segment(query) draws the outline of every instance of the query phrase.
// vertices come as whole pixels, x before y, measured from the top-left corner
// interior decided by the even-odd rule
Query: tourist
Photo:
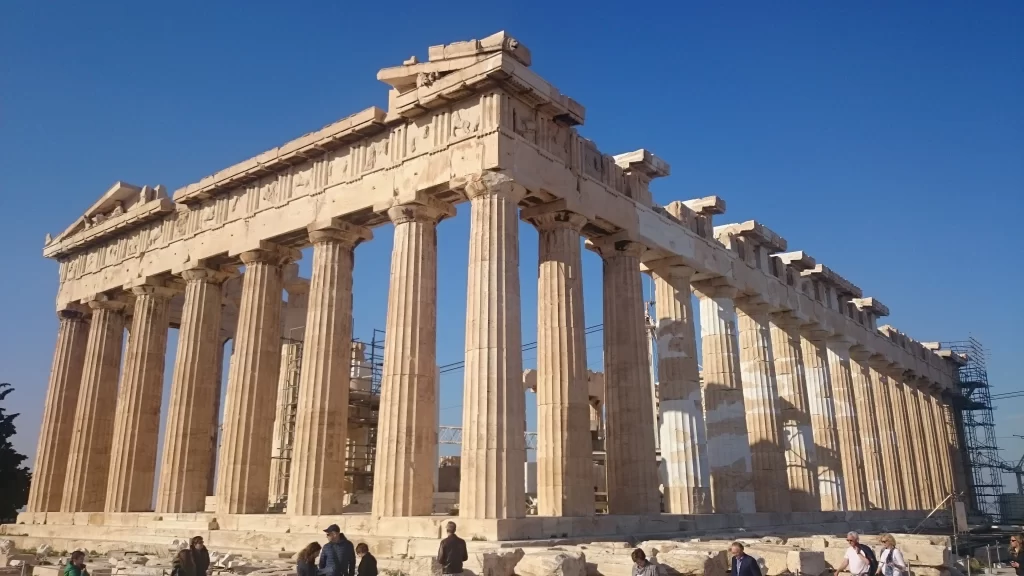
[[[447,537],[441,541],[437,557],[437,561],[441,566],[443,575],[457,576],[463,574],[463,562],[468,561],[468,553],[465,541],[456,535],[456,524],[453,522],[447,522],[446,527]]]
[[[319,573],[324,576],[355,576],[355,555],[352,543],[342,534],[338,525],[333,524],[323,531],[327,534],[328,543],[322,547],[319,564]]]
[[[646,555],[642,549],[638,548],[631,553],[631,558],[634,563],[632,571],[632,576],[657,576],[657,567],[652,563],[646,559]]]
[[[80,550],[72,552],[71,556],[63,571],[63,576],[88,576],[85,560],[86,556],[84,551]]]
[[[760,568],[756,560],[750,556],[745,554],[745,548],[743,544],[739,542],[733,542],[730,546],[730,553],[732,554],[731,567],[731,572],[732,576],[762,576]]]
[[[196,568],[190,548],[184,548],[178,552],[173,561],[170,576],[197,576]]]
[[[378,571],[376,558],[369,552],[368,545],[362,542],[356,545],[355,550],[356,555],[359,560],[357,571],[357,576],[378,576]]]
[[[901,551],[895,547],[896,543],[894,538],[891,534],[883,533],[880,537],[882,548],[878,556],[879,560],[879,567],[876,573],[885,576],[901,576],[906,573],[908,567]]]
[[[877,562],[874,554],[868,546],[859,543],[859,535],[855,532],[850,531],[847,535],[848,548],[845,553],[844,559],[835,572],[841,572],[848,569],[853,576],[873,575],[877,570]]]
[[[190,541],[189,547],[197,576],[207,576],[210,565],[210,560],[209,551],[205,546],[202,536],[195,536]]]
[[[1024,576],[1024,535],[1018,533],[1010,537],[1009,551],[1010,557],[1010,566],[1014,568],[1016,576]]]
[[[296,566],[297,576],[317,576],[317,557],[321,550],[321,545],[317,542],[312,542],[298,553]]]

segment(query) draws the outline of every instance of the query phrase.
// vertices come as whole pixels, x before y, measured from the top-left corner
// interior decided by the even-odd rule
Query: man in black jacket
[[[446,526],[447,537],[441,541],[437,558],[438,563],[442,566],[442,574],[452,576],[462,575],[463,571],[463,562],[468,561],[468,553],[465,541],[456,535],[456,524],[453,522],[448,522]]]
[[[355,576],[356,563],[353,544],[342,534],[338,525],[333,524],[325,530],[328,540],[320,553],[319,572],[322,576]]]

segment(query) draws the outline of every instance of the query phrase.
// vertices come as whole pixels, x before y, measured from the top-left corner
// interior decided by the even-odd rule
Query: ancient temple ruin
[[[43,255],[59,262],[59,330],[28,509],[9,529],[29,536],[68,525],[102,527],[105,540],[130,539],[167,523],[227,538],[246,531],[273,533],[291,550],[331,523],[376,542],[438,537],[447,516],[432,516],[437,467],[437,226],[460,206],[471,213],[459,508],[460,533],[489,540],[681,531],[699,522],[724,526],[920,517],[966,483],[952,409],[959,355],[877,323],[890,312],[882,303],[759,222],[722,223],[726,202],[715,196],[654,205],[648,184],[671,173],[669,165],[646,149],[609,155],[578,134],[586,109],[531,70],[531,51],[503,32],[480,40],[430,47],[425,62],[414,57],[377,75],[389,87],[387,110],[369,108],[168,194],[163,188],[117,184],[63,233],[47,240]],[[374,227],[395,224],[376,439],[370,513],[342,514],[346,491],[354,490],[344,462],[352,457],[352,275],[359,244],[374,241]],[[524,493],[525,432],[518,248],[520,219],[539,231],[537,403],[537,516],[528,516]],[[604,384],[596,419],[588,386],[580,269],[583,244],[603,258]],[[641,275],[654,277],[660,426],[656,426]],[[156,450],[168,326],[180,329],[162,453]],[[603,426],[608,514],[595,515],[592,431]],[[274,433],[283,389],[293,395],[294,437]],[[223,343],[234,339],[225,406],[217,406]],[[299,279],[293,262],[312,245],[312,278]],[[294,382],[282,382],[282,364],[301,363]],[[220,447],[215,442],[219,412],[224,413]],[[657,429],[662,461],[661,478],[655,457]],[[288,352],[281,338],[302,343]]]

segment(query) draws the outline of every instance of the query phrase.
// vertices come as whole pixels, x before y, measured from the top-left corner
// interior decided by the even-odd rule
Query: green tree
[[[14,389],[10,383],[0,383],[0,519],[7,520],[12,519],[17,516],[17,511],[27,502],[31,474],[27,468],[21,465],[28,457],[17,452],[10,441],[17,431],[14,421],[19,414],[8,414],[2,403]]]

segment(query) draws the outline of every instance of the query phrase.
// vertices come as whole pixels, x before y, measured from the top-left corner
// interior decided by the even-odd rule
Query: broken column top
[[[794,251],[790,252],[784,252],[772,254],[772,257],[776,258],[784,264],[798,271],[802,271],[810,269],[816,266],[815,260],[804,251]]]
[[[651,178],[667,177],[670,173],[670,165],[662,159],[645,149],[642,149],[613,156],[616,165],[624,170],[631,171],[637,171]]]
[[[720,197],[713,195],[684,201],[681,203],[701,216],[707,216],[724,214],[726,211],[726,202]]]
[[[755,243],[773,251],[781,252],[787,250],[787,243],[785,239],[762,224],[754,220],[750,220],[740,223],[728,224],[714,227],[714,234],[716,238],[720,238],[728,236],[736,236],[753,241]]]
[[[827,283],[835,288],[839,294],[847,295],[856,298],[862,297],[862,292],[860,288],[822,264],[817,264],[812,268],[802,271],[801,275],[815,278]]]
[[[885,317],[889,315],[889,309],[883,304],[875,298],[871,297],[866,297],[862,298],[854,298],[850,301],[860,310],[869,312],[878,317]]]

